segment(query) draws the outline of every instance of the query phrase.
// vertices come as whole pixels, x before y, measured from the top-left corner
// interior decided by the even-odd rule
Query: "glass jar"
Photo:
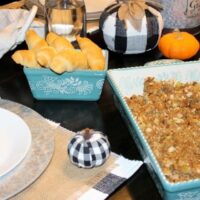
[[[163,10],[161,13],[163,17],[164,21],[164,29],[165,31],[169,31],[174,29],[178,29],[187,31],[195,35],[196,34],[200,33],[200,1],[198,0],[159,0],[160,2],[163,6]]]
[[[53,32],[65,37],[69,39],[70,40],[74,40],[76,35],[80,34],[82,30],[83,32],[86,21],[85,20],[85,5],[83,0],[47,0],[45,5],[46,15],[46,34],[49,32]]]

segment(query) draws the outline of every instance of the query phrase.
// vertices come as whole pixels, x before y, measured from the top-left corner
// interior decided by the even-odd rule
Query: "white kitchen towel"
[[[30,11],[22,9],[1,9],[0,12],[0,58],[8,51],[13,49],[19,44],[23,42],[25,38],[25,33],[27,30],[31,25],[34,19],[37,12],[37,6],[33,6],[31,10]]]

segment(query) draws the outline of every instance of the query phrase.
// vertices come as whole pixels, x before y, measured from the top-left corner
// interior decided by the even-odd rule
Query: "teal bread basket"
[[[90,101],[94,101],[99,99],[102,92],[103,85],[105,80],[106,73],[108,66],[108,52],[104,50],[104,54],[106,58],[106,65],[105,69],[101,71],[87,70],[78,70],[71,72],[66,72],[60,75],[55,73],[49,69],[45,68],[30,68],[24,67],[23,71],[26,77],[31,90],[32,94],[35,99],[42,100],[73,100]]]

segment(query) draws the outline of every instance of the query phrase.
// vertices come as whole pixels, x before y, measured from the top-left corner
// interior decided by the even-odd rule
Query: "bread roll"
[[[47,42],[34,31],[35,30],[29,29],[26,33],[26,35],[25,40],[29,50],[33,50],[35,52],[42,48],[46,46],[48,46]]]
[[[23,66],[34,68],[39,68],[41,67],[36,60],[35,53],[31,50],[17,50],[17,52],[16,50],[12,56],[11,56],[14,61],[18,64],[22,65]]]
[[[85,56],[81,51],[73,49],[67,49],[67,50],[60,52],[53,58],[50,64],[50,68],[57,73],[60,73],[58,74],[68,71],[68,72],[71,71],[78,69],[76,68],[87,69],[88,67],[88,65],[87,60]]]
[[[67,40],[67,39],[52,32],[51,32],[47,34],[46,40],[49,45],[55,48],[58,52],[69,49],[74,49],[74,48],[70,41]]]
[[[51,62],[51,61],[53,58],[57,53],[56,49],[50,46],[46,46],[42,48],[36,52],[36,59],[37,61],[40,65],[48,68]]]
[[[80,48],[87,58],[88,63],[90,68],[93,70],[104,70],[105,68],[105,58],[102,52],[102,49],[97,45],[89,39],[84,37],[77,36],[76,38]]]
[[[46,40],[49,46],[50,45],[51,46],[54,40],[59,37],[58,35],[52,32],[49,32],[46,37]]]

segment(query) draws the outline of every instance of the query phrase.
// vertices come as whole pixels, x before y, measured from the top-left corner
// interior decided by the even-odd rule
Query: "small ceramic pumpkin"
[[[67,148],[69,156],[70,159],[73,164],[79,167],[86,168],[90,168],[102,165],[110,155],[110,144],[106,136],[101,132],[91,129],[88,129],[88,128],[81,131],[77,132],[77,134],[73,137],[69,143]]]
[[[164,56],[168,58],[175,59],[185,60],[190,58],[192,57],[198,52],[199,48],[199,43],[197,39],[191,34],[186,32],[182,32],[178,30],[173,31],[175,32],[168,33],[162,36],[160,40],[158,45],[159,49]]]
[[[123,8],[126,3],[125,2],[121,3],[121,2],[109,6],[103,11],[100,17],[99,26],[101,32],[106,45],[112,51],[125,54],[133,54],[142,53],[150,50],[156,47],[160,38],[162,32],[163,26],[163,19],[159,11],[147,5],[146,6],[143,11],[144,15],[141,17],[140,12],[139,14],[141,18],[139,21],[136,16],[134,21],[130,16],[125,19],[126,17],[125,15],[127,12],[123,10]],[[140,20],[140,29],[133,25],[133,21],[137,24]],[[118,16],[124,11],[123,15],[125,16],[123,20]],[[131,4],[134,1],[130,1]],[[122,11],[120,11],[122,7]]]

